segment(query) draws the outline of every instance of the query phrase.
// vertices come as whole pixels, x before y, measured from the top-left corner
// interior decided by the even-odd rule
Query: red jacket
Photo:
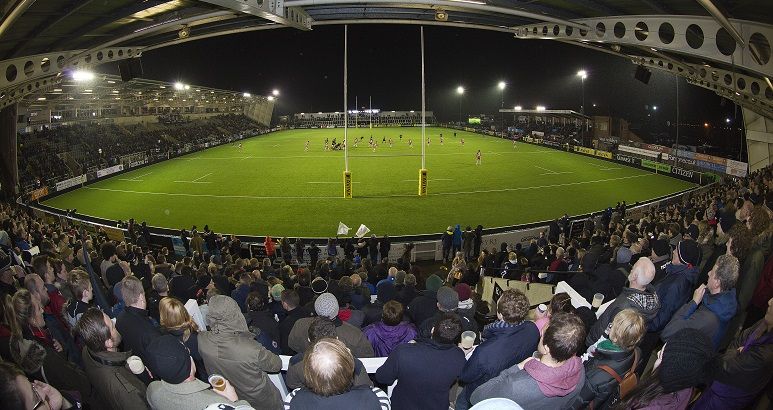
[[[770,256],[766,262],[761,273],[760,278],[752,298],[752,304],[755,306],[764,310],[767,309],[768,302],[773,296],[773,256]]]

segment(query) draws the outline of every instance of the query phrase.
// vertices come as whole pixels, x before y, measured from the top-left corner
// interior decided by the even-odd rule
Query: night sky
[[[518,40],[505,33],[432,26],[425,28],[427,104],[439,120],[457,120],[459,113],[459,99],[455,88],[461,84],[466,89],[462,102],[462,114],[494,113],[500,105],[500,92],[495,85],[501,80],[508,82],[503,98],[506,108],[518,105],[532,109],[539,104],[551,109],[569,109],[580,111],[582,95],[578,69],[584,69],[589,73],[585,83],[586,113],[621,117],[647,129],[655,129],[675,120],[675,77],[665,72],[654,70],[648,86],[633,79],[635,66],[627,60],[615,56],[549,40]],[[299,112],[338,111],[343,110],[343,26],[319,26],[308,32],[287,28],[231,35],[195,41],[146,53],[142,59],[145,78],[186,83],[267,95],[274,87],[282,91],[275,113],[280,115]],[[419,26],[353,25],[349,28],[349,108],[354,108],[355,95],[359,97],[360,108],[365,106],[372,95],[373,107],[385,110],[421,110]],[[721,107],[721,98],[712,92],[680,80],[680,106],[682,123],[716,125],[717,132],[709,137],[709,143],[735,145],[719,132],[726,118],[733,118],[734,105],[729,101]],[[684,137],[707,137],[707,131],[685,127],[680,131]],[[659,109],[654,113],[645,109],[654,105]]]

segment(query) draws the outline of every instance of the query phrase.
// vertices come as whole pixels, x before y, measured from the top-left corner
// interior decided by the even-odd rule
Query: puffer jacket
[[[600,366],[607,366],[613,370],[622,378],[632,368],[634,360],[634,352],[621,349],[610,341],[606,341],[599,344],[596,348],[593,357],[584,364],[585,370],[585,383],[580,393],[575,399],[571,407],[575,409],[591,408],[596,409],[610,408],[612,399],[619,394],[619,384],[613,376],[600,368]]]
[[[279,372],[282,366],[281,359],[255,341],[254,334],[250,332],[245,319],[236,302],[228,296],[218,295],[209,300],[209,308],[206,320],[211,330],[199,333],[198,340],[200,354],[208,371],[222,375],[233,385],[240,399],[246,400],[257,410],[274,410],[282,408],[282,396],[267,376],[266,372]]]

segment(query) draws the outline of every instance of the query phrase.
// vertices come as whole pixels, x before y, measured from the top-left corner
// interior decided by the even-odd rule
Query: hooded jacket
[[[493,378],[476,389],[471,396],[471,403],[475,404],[485,399],[498,397],[511,399],[525,409],[565,409],[570,407],[575,398],[580,392],[584,385],[585,373],[581,360],[576,356],[571,358],[561,366],[556,368],[551,368],[536,360],[529,360],[522,370],[516,365],[502,371],[497,377]]]
[[[276,355],[270,352],[254,340],[254,335],[249,330],[245,319],[236,302],[228,296],[219,295],[210,299],[206,321],[211,330],[199,333],[198,340],[200,353],[208,372],[222,374],[234,387],[239,397],[247,401],[256,409],[274,410],[282,408],[282,398],[278,390],[269,379],[265,372],[279,372],[282,366],[281,359]]]
[[[454,247],[456,247],[461,248],[462,244],[462,232],[459,224],[457,224],[453,232],[453,238],[452,242]]]
[[[585,363],[585,380],[583,388],[571,407],[577,409],[590,407],[595,409],[608,408],[612,397],[617,394],[619,385],[614,377],[598,367],[604,365],[609,367],[622,377],[632,368],[634,359],[634,352],[621,349],[610,341],[597,345],[593,357]]]
[[[687,302],[691,297],[696,284],[699,272],[696,267],[689,265],[677,265],[671,264],[666,267],[666,276],[654,286],[660,301],[661,306],[655,318],[648,322],[648,331],[653,332],[660,332],[666,326],[673,316],[675,312]]]
[[[713,342],[715,350],[719,348],[728,324],[735,314],[737,309],[736,289],[726,291],[715,294],[705,293],[701,303],[697,306],[692,299],[679,309],[661,333],[661,339],[665,341],[681,329],[688,328],[696,329],[706,334]]]
[[[350,349],[354,357],[361,358],[367,358],[374,357],[373,348],[360,329],[346,322],[341,321],[337,316],[333,321],[335,325],[337,337]],[[288,344],[289,348],[297,352],[304,352],[309,345],[308,334],[308,330],[314,318],[315,317],[305,317],[296,321],[288,337]]]
[[[460,377],[460,381],[464,382],[465,386],[461,395],[468,401],[474,390],[490,379],[498,375],[501,371],[521,362],[535,351],[540,338],[540,333],[533,321],[524,321],[518,324],[512,324],[502,321],[498,321],[486,326],[482,333],[483,342],[477,346],[467,362]]]
[[[96,392],[101,402],[113,409],[125,410],[136,409],[147,409],[146,394],[146,387],[144,383],[128,370],[125,366],[126,359],[130,356],[132,352],[92,352],[84,347],[82,356],[86,373]]]
[[[376,357],[387,357],[399,344],[407,343],[416,338],[417,334],[416,326],[408,322],[403,322],[395,326],[389,326],[380,321],[367,326],[363,331],[364,335],[370,342],[373,348]]]
[[[616,314],[622,310],[629,308],[633,309],[642,315],[646,322],[651,321],[657,314],[660,308],[660,301],[654,287],[647,285],[644,291],[628,287],[622,289],[620,294],[607,308],[591,328],[586,338],[586,346],[591,346],[602,336],[606,336],[608,328]]]

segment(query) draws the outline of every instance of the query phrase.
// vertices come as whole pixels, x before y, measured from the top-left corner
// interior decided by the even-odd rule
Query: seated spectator
[[[415,325],[419,326],[427,319],[431,318],[438,311],[437,304],[437,291],[443,284],[443,279],[436,274],[433,274],[428,277],[425,282],[425,290],[408,305],[406,310],[412,321]]]
[[[462,332],[461,323],[458,317],[451,315],[444,315],[432,330],[431,338],[418,338],[415,343],[401,344],[395,348],[385,362],[377,371],[375,377],[377,382],[388,385],[399,381],[391,396],[395,408],[445,409],[449,407],[449,390],[459,376],[465,364],[464,353],[457,346]]]
[[[147,307],[148,315],[158,323],[160,322],[159,308],[160,300],[168,296],[168,283],[166,277],[160,273],[156,273],[151,280],[152,291],[147,296]]]
[[[688,328],[698,329],[710,337],[716,350],[718,350],[726,332],[728,324],[736,312],[737,304],[735,287],[740,267],[738,260],[732,255],[720,255],[708,276],[708,284],[699,286],[694,292],[693,298],[676,312],[671,320],[661,333],[662,340],[667,341],[669,337],[681,329]]]
[[[160,327],[165,333],[173,335],[185,345],[196,364],[198,371],[198,377],[202,380],[207,380],[207,373],[204,366],[203,361],[199,352],[198,341],[199,328],[193,320],[184,305],[177,298],[167,297],[161,300],[159,308],[160,312]]]
[[[724,354],[720,356],[715,364],[715,370],[712,383],[703,393],[694,408],[699,409],[742,409],[751,406],[756,398],[763,392],[773,376],[773,299],[770,299],[764,318],[745,330],[731,342]],[[669,339],[667,346],[671,343]]]
[[[544,334],[544,330],[549,322],[551,316],[555,313],[561,312],[570,313],[574,313],[575,310],[571,303],[571,298],[566,292],[554,294],[547,306],[547,308],[544,312],[540,312],[538,308],[535,312],[536,319],[534,322],[540,332],[540,336]]]
[[[387,357],[394,348],[400,344],[407,343],[412,340],[418,335],[415,326],[407,321],[403,321],[403,317],[404,309],[402,304],[392,299],[383,306],[382,320],[372,324],[363,329],[364,336],[370,341],[376,357]]]
[[[585,383],[582,390],[575,400],[571,408],[608,408],[615,401],[620,399],[618,379],[624,378],[627,373],[635,372],[640,356],[637,346],[646,332],[646,327],[643,317],[633,309],[624,309],[617,314],[613,320],[609,334],[609,339],[603,338],[592,347],[592,354],[585,363]],[[616,374],[611,374],[600,366],[605,366]]]
[[[459,303],[458,293],[452,288],[445,286],[438,289],[436,296],[437,298],[437,312],[431,317],[427,319],[418,326],[418,330],[421,337],[427,338],[431,337],[431,330],[440,317],[447,313],[459,316],[463,331],[472,331],[477,333],[477,323],[463,316],[456,313]]]
[[[337,316],[339,308],[337,298],[331,293],[322,293],[313,304],[317,315],[321,317],[325,317],[331,320],[335,323],[337,337],[351,350],[355,357],[362,358],[373,357],[374,353],[371,345],[360,329],[340,320]],[[313,318],[309,317],[305,317],[296,321],[289,335],[288,342],[288,346],[293,350],[297,352],[304,352],[309,344],[307,336],[309,327]]]
[[[704,333],[690,328],[681,330],[672,336],[659,353],[651,374],[643,381],[639,383],[619,405],[619,408],[630,409],[668,409],[681,410],[686,409],[693,394],[693,388],[701,383],[710,370],[710,361],[713,354],[713,347],[710,339]]]
[[[403,288],[399,291],[396,300],[403,304],[403,306],[407,308],[416,297],[420,295],[420,292],[416,288],[416,275],[409,273],[405,277],[404,284]]]
[[[497,302],[497,321],[486,326],[481,335],[482,343],[476,347],[466,364],[460,377],[460,381],[464,383],[464,387],[456,402],[456,409],[462,410],[470,407],[470,397],[475,389],[497,375],[502,371],[530,357],[535,350],[540,339],[540,333],[534,322],[526,320],[530,306],[528,298],[520,290],[509,289],[504,291]]]
[[[97,308],[89,308],[79,319],[74,329],[85,345],[82,355],[86,373],[100,401],[110,408],[117,409],[147,409],[145,384],[127,369],[126,362],[132,352],[121,352],[118,348],[121,343],[121,335],[116,329],[111,319]]]
[[[654,288],[650,284],[655,274],[655,268],[652,262],[647,258],[640,258],[633,267],[629,276],[629,287],[623,288],[621,293],[607,308],[591,328],[586,338],[586,346],[592,345],[601,337],[608,337],[608,329],[614,317],[622,310],[632,308],[642,315],[646,322],[654,318],[660,307],[659,299]]]
[[[255,334],[255,339],[268,350],[276,354],[280,354],[279,343],[279,325],[275,319],[274,315],[266,308],[266,298],[258,292],[250,292],[247,297],[245,303],[247,310],[244,315],[249,331]]]
[[[660,302],[660,308],[654,318],[648,322],[648,332],[660,332],[669,322],[677,310],[689,300],[690,291],[694,289],[697,282],[698,272],[697,267],[701,258],[699,245],[694,240],[684,240],[679,242],[673,252],[671,264],[666,267],[666,275],[662,280],[654,285]]]
[[[459,283],[454,286],[459,298],[459,303],[457,309],[457,313],[468,318],[471,322],[475,320],[475,316],[476,308],[474,300],[472,298],[472,290],[468,284],[464,283]]]
[[[520,363],[502,371],[498,376],[493,378],[476,389],[471,395],[471,403],[475,404],[483,400],[496,397],[511,399],[524,408],[528,409],[535,408],[555,409],[567,407],[582,390],[585,380],[585,373],[582,362],[576,354],[581,347],[585,336],[584,324],[579,317],[571,313],[560,313],[553,316],[538,347],[541,357],[537,359],[530,357]]]
[[[144,361],[146,360],[146,348],[149,342],[162,334],[154,325],[148,316],[146,308],[146,300],[141,281],[133,276],[127,276],[120,283],[121,294],[126,305],[124,311],[119,314],[116,320],[116,327],[121,334],[124,345],[124,350],[130,350]]]
[[[290,358],[285,380],[286,387],[290,390],[303,387],[305,381],[304,372],[304,353],[299,353]],[[309,327],[309,331],[308,338],[311,346],[312,345],[323,338],[336,338],[335,327],[334,323],[329,319],[316,316]],[[371,386],[373,385],[363,364],[359,359],[355,358],[355,375],[354,386],[366,385]]]
[[[289,347],[288,342],[289,336],[296,322],[301,318],[310,316],[309,312],[304,307],[300,306],[300,298],[297,291],[293,290],[286,290],[282,292],[281,299],[282,306],[288,313],[286,317],[279,322],[279,341],[282,354],[288,355],[292,355],[296,353]]]
[[[73,328],[82,314],[86,312],[91,306],[90,302],[93,298],[93,291],[91,282],[88,273],[80,270],[72,270],[68,284],[74,299],[69,301],[65,309],[65,316],[71,328]]]
[[[269,379],[266,372],[277,372],[281,370],[281,361],[279,357],[267,350],[254,340],[254,336],[249,330],[244,317],[235,301],[228,296],[218,295],[210,299],[206,320],[210,330],[199,334],[199,351],[208,372],[220,374],[232,382],[237,394],[257,409],[275,409],[281,406],[281,397],[277,389]]]
[[[196,367],[186,348],[178,339],[171,335],[164,335],[153,340],[148,346],[148,359],[144,363],[158,380],[151,383],[147,388],[147,401],[154,410],[186,410],[196,408],[204,408],[212,404],[224,404],[232,406],[250,406],[248,402],[239,399],[238,394],[226,377],[224,390],[216,389],[196,378]],[[275,405],[272,409],[279,408]]]
[[[289,410],[300,409],[336,410],[350,408],[369,410],[388,410],[390,401],[386,393],[380,389],[367,386],[354,386],[355,362],[351,352],[341,340],[330,338],[323,338],[311,345],[306,353],[304,363],[305,387],[294,390],[286,397],[285,408]]]
[[[337,297],[339,304],[339,309],[338,318],[358,328],[362,327],[366,317],[364,312],[353,308],[351,304],[352,298],[352,294],[350,280],[349,276],[344,276],[339,282],[337,290]],[[341,282],[343,282],[345,286],[341,287]]]
[[[236,301],[240,308],[242,312],[247,312],[246,300],[253,282],[253,277],[250,273],[244,272],[239,277],[239,283],[236,288],[231,294],[231,297]]]
[[[16,410],[17,409],[38,409],[44,407],[53,410],[66,410],[79,408],[63,397],[61,393],[55,388],[43,382],[36,380],[30,381],[18,367],[10,363],[0,361],[0,402],[2,402],[5,408]]]
[[[370,302],[370,291],[367,287],[362,285],[362,278],[357,274],[352,274],[350,278],[352,286],[352,290],[351,303],[354,309],[362,310],[364,306],[368,305]]]
[[[385,304],[395,298],[397,294],[393,282],[386,279],[381,282],[377,288],[377,299],[372,303],[367,305],[363,308],[363,312],[365,315],[365,319],[362,326],[367,326],[380,320],[382,316],[382,311]]]

